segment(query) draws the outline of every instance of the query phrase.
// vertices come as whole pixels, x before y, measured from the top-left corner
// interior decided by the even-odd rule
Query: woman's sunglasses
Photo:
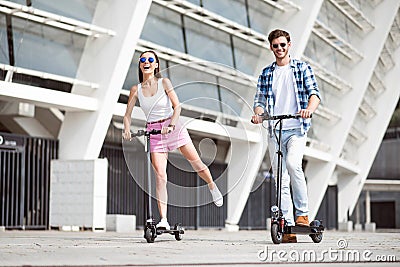
[[[156,60],[152,57],[146,58],[147,57],[142,57],[138,60],[142,63],[144,63],[148,60],[149,63],[152,63]]]
[[[285,43],[281,43],[279,44],[272,44],[272,47],[276,49],[276,48],[280,47],[279,46],[283,48],[286,47],[287,44]]]

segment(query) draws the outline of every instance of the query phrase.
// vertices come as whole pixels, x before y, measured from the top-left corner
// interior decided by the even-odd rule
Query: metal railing
[[[50,165],[51,160],[58,157],[58,141],[50,139],[38,138],[5,133],[0,133],[0,192],[0,226],[4,226],[7,229],[48,229],[49,225]]]
[[[124,152],[120,144],[105,144],[100,153],[100,158],[107,158],[109,163],[108,176],[107,209],[107,214],[119,214],[136,215],[137,229],[143,227],[145,221],[144,212],[145,207],[144,204],[145,192],[142,190],[133,177],[140,179],[145,173],[145,155],[143,145],[138,141],[135,145]],[[179,207],[171,205],[168,208],[168,217],[172,223],[179,222],[187,229],[210,228],[224,228],[227,212],[227,203],[225,198],[225,202],[224,207],[218,208],[212,203],[205,205],[199,205],[195,207]],[[167,172],[169,181],[175,184],[192,187],[199,186],[202,182],[195,172],[186,172],[175,167],[168,162]],[[209,166],[211,172],[214,177],[218,177],[226,168],[226,164],[214,163]],[[156,201],[153,197],[152,201],[154,220],[159,221]],[[175,162],[180,160],[177,155],[171,153],[168,158]],[[130,172],[125,161],[125,157],[133,161],[128,164],[135,167]],[[193,203],[199,196],[195,194],[188,197],[194,198],[189,201]],[[219,189],[224,190],[225,184]],[[133,153],[127,157],[126,153]]]
[[[50,26],[68,31],[73,32],[87,36],[91,36],[96,38],[102,36],[115,36],[116,34],[113,30],[107,29],[91,24],[87,23],[74,19],[62,16],[31,7],[8,1],[0,0],[0,12],[6,14],[14,16]]]

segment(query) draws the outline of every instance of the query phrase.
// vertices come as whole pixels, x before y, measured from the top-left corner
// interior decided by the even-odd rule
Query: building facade
[[[280,0],[190,0],[121,0],[115,1],[99,0],[50,1],[46,0],[16,1],[0,1],[0,131],[59,140],[58,161],[63,162],[81,162],[98,160],[107,143],[119,143],[122,121],[130,87],[137,83],[137,61],[139,53],[153,49],[160,56],[162,75],[171,79],[182,104],[182,117],[204,161],[219,170],[215,178],[224,191],[226,202],[221,220],[226,228],[238,229],[244,210],[248,209],[250,193],[262,190],[262,197],[252,199],[253,207],[272,192],[264,188],[269,167],[264,128],[250,124],[250,119],[257,78],[263,67],[272,62],[273,56],[268,47],[267,35],[272,29],[283,28],[292,35],[291,57],[308,61],[315,71],[322,96],[322,102],[313,119],[313,125],[309,133],[304,162],[309,191],[310,217],[315,218],[322,205],[329,199],[334,202],[334,220],[340,225],[347,225],[354,210],[394,109],[399,99],[400,23],[399,1],[321,0],[314,1]],[[132,130],[142,128],[146,119],[138,106],[133,111]],[[195,206],[188,197],[180,197],[172,204],[188,207]],[[177,160],[169,163],[184,172],[184,165],[177,155]],[[270,214],[264,210],[262,220]]]

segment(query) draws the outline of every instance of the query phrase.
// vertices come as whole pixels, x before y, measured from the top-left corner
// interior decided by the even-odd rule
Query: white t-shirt
[[[280,66],[276,65],[273,75],[272,88],[275,98],[274,115],[294,114],[298,112],[298,107],[296,99],[295,91],[294,76],[289,63],[284,66]],[[287,119],[283,121],[282,129],[286,130],[291,129],[300,128],[302,123],[297,119]]]

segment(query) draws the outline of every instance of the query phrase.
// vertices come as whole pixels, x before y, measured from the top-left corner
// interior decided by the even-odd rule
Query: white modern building
[[[251,124],[250,119],[257,78],[263,68],[274,59],[268,47],[267,35],[272,29],[281,28],[287,30],[292,36],[292,57],[308,61],[314,69],[323,100],[313,119],[313,125],[309,134],[305,158],[311,216],[315,218],[329,186],[337,187],[337,221],[340,227],[349,227],[348,218],[353,212],[376,154],[400,95],[400,0],[210,0],[72,0],[20,0],[1,1],[0,6],[0,131],[59,140],[58,160],[52,166],[59,166],[52,173],[64,173],[65,177],[80,176],[82,165],[89,164],[88,183],[95,183],[99,177],[106,177],[105,161],[98,158],[109,131],[120,132],[129,88],[138,83],[137,62],[139,54],[146,50],[155,50],[160,57],[162,74],[172,80],[183,107],[182,116],[192,137],[205,159],[226,164],[225,174],[220,181],[226,195],[225,228],[236,230],[250,194],[269,167],[265,142],[266,129]],[[134,107],[132,130],[144,126],[145,118],[139,107]],[[94,194],[94,201],[90,209],[102,213],[104,208],[95,207],[96,200],[104,204],[104,179],[99,195]],[[50,209],[55,215],[60,206],[50,204]],[[79,181],[72,186],[79,187]]]

